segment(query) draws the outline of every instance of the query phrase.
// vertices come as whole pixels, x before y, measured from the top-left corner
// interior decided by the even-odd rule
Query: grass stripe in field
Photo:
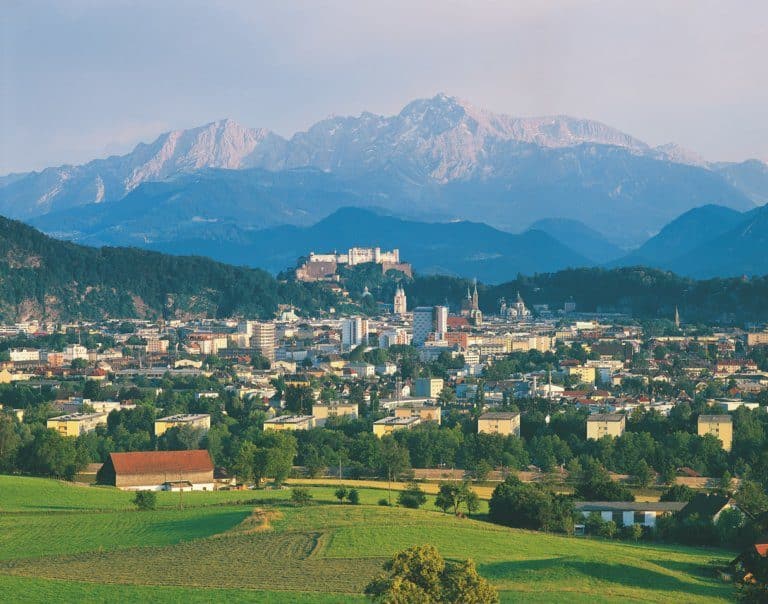
[[[208,536],[226,531],[243,521],[253,509],[248,506],[236,507],[195,508],[186,510],[160,510],[148,512],[133,511],[68,514],[0,514],[0,560],[123,548],[141,545],[167,545]]]
[[[0,575],[0,593],[6,601],[18,604],[47,604],[51,602],[79,602],[84,603],[97,602],[101,603],[105,602],[169,604],[208,604],[212,602],[270,604],[283,604],[288,601],[294,604],[334,604],[350,602],[366,602],[362,595],[291,592],[244,589],[192,588],[187,587],[108,584]]]

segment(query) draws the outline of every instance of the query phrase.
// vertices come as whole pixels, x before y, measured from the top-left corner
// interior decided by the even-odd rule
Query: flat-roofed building
[[[378,437],[383,436],[397,430],[413,428],[421,423],[420,417],[410,415],[406,417],[389,416],[376,421],[373,424],[373,434]]]
[[[213,463],[207,450],[189,450],[185,451],[159,451],[116,453],[111,453],[108,460],[97,473],[97,481],[101,484],[112,485],[122,490],[191,491],[214,490]]]
[[[283,430],[288,431],[313,429],[314,425],[314,416],[310,415],[287,415],[273,418],[264,421],[264,430]]]
[[[441,425],[441,407],[436,405],[424,404],[405,404],[394,408],[394,416],[403,418],[408,417],[419,417],[422,422],[431,421]]]
[[[586,433],[587,439],[591,439],[598,440],[605,436],[610,436],[616,438],[620,437],[624,433],[626,425],[626,416],[623,414],[592,414],[587,419],[587,424]]]
[[[202,430],[207,433],[210,428],[211,422],[210,414],[178,414],[157,419],[154,424],[154,431],[156,436],[160,436],[170,429],[176,427],[189,426],[193,428]]]
[[[520,436],[520,413],[516,412],[489,412],[481,415],[478,419],[478,433]]]
[[[732,420],[730,415],[723,414],[721,415],[700,415],[697,424],[697,431],[699,436],[704,436],[708,434],[715,436],[720,440],[725,451],[730,451],[732,446],[732,437],[733,433]]]
[[[567,376],[574,377],[578,380],[578,383],[590,384],[594,384],[596,379],[596,369],[592,366],[564,366],[564,371]]]
[[[444,381],[440,378],[418,378],[414,380],[412,391],[413,396],[421,396],[433,398],[437,398],[440,394],[444,386]]]
[[[97,426],[107,424],[107,413],[71,413],[69,414],[48,419],[46,424],[47,428],[55,430],[60,434],[64,436],[71,436],[75,437],[95,430]]]
[[[329,418],[334,417],[349,417],[352,419],[358,419],[358,403],[339,402],[329,404],[315,403],[312,407],[312,414],[314,418],[316,426],[320,427],[324,425]]]

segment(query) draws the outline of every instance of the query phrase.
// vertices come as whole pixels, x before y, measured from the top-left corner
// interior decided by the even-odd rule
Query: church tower
[[[676,328],[680,329],[680,318],[679,311],[677,306],[676,304],[675,309],[674,321]]]
[[[407,307],[407,302],[406,295],[402,286],[398,285],[397,289],[394,296],[393,305],[393,313],[396,315],[405,315]]]

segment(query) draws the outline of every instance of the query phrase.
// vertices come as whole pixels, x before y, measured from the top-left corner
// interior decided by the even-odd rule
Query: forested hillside
[[[333,302],[323,290],[293,283],[279,283],[265,271],[221,264],[202,257],[179,257],[129,248],[90,248],[52,239],[19,222],[0,218],[0,321],[14,321],[32,318],[49,320],[92,319],[107,317],[131,317],[142,318],[246,315],[271,318],[281,301],[290,301],[309,312],[318,304],[329,306]]]

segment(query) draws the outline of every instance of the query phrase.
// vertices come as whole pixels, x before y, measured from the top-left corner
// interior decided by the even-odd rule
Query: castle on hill
[[[412,265],[400,261],[399,252],[396,248],[390,251],[383,251],[378,247],[353,247],[344,253],[319,253],[311,252],[305,262],[296,269],[296,280],[307,281],[338,280],[337,269],[339,265],[354,266],[369,263],[374,263],[380,265],[384,274],[391,269],[399,271],[412,278]]]

